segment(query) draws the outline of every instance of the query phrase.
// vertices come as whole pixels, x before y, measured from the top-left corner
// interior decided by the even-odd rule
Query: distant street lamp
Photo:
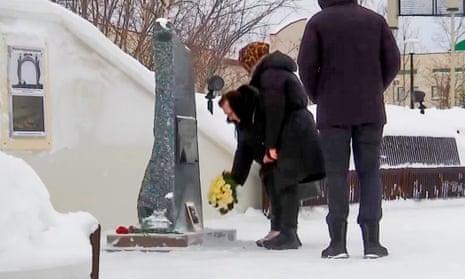
[[[455,74],[456,70],[455,53],[456,38],[455,21],[455,13],[459,11],[459,5],[458,0],[447,0],[447,10],[450,14],[450,43],[451,44],[450,48],[451,64],[450,77],[449,96],[448,105],[451,109],[455,104],[455,94],[456,78]]]
[[[414,65],[413,60],[414,52],[411,52],[409,53],[410,57],[410,108],[413,109],[414,109]]]
[[[425,92],[417,90],[418,91],[414,91],[415,101],[419,103],[419,107],[420,111],[421,114],[425,114],[424,108],[425,110],[426,106],[423,104],[424,100],[425,96],[426,96]]]
[[[410,64],[410,108],[414,110],[414,99],[415,101],[414,94],[414,88],[415,90],[414,81],[414,76],[415,72],[414,65],[415,43],[416,45],[418,43],[418,39],[415,39],[411,38],[413,39],[408,39],[402,42],[406,47],[406,48],[409,52]]]

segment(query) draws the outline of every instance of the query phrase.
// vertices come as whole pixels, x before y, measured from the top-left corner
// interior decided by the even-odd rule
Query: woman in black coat
[[[250,85],[246,85],[225,94],[220,101],[220,105],[228,116],[228,120],[234,122],[237,128],[238,142],[231,174],[241,185],[246,180],[253,160],[257,161],[262,167],[261,173],[263,181],[271,200],[272,214],[272,230],[279,230],[279,235],[262,243],[267,249],[297,249],[300,245],[296,231],[299,202],[297,184],[321,179],[325,176],[324,164],[314,120],[312,115],[307,109],[308,99],[299,80],[295,74],[297,64],[288,56],[278,51],[263,57],[250,68],[253,72]]]

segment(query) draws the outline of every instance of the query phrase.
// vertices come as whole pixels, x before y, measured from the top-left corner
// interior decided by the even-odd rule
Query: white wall
[[[294,59],[297,59],[298,54],[302,36],[306,25],[307,19],[302,18],[289,23],[276,32],[271,34],[270,35],[270,51],[272,52],[278,50],[289,55]]]
[[[218,142],[201,130],[198,135],[199,139],[199,148],[200,172],[202,189],[203,211],[205,219],[219,217],[220,215],[218,211],[208,204],[208,191],[211,180],[220,174],[225,170],[230,170],[232,166],[233,157],[231,152],[230,152]],[[258,166],[254,164],[245,185],[238,188],[238,204],[234,205],[237,212],[244,212],[248,207],[261,208],[261,186],[258,174]],[[199,121],[206,120],[200,117]]]
[[[35,152],[19,151],[6,151],[9,153],[23,158],[36,170],[49,190],[54,207],[59,211],[87,211],[94,215],[106,228],[112,228],[119,224],[134,224],[137,215],[136,202],[146,164],[150,155],[152,145],[153,107],[153,92],[149,92],[132,80],[115,65],[119,61],[109,61],[104,59],[57,22],[45,20],[2,18],[2,28],[2,36],[9,45],[33,46],[43,41],[47,47],[48,61],[49,102],[51,102],[51,116],[52,150]],[[2,57],[8,57],[3,52]]]
[[[153,132],[154,80],[151,72],[151,79],[147,79],[148,70],[141,65],[132,63],[133,59],[114,46],[101,34],[91,27],[84,32],[75,24],[63,23],[54,12],[48,16],[23,11],[19,11],[0,12],[0,33],[4,45],[20,45],[24,47],[45,47],[47,56],[47,80],[49,84],[48,101],[51,105],[50,115],[51,119],[52,147],[50,151],[5,151],[26,160],[39,174],[50,193],[52,203],[59,212],[78,211],[88,211],[97,218],[105,230],[111,230],[120,225],[137,224],[137,199],[145,169],[152,150]],[[199,142],[203,211],[206,218],[217,217],[216,210],[207,204],[207,193],[211,180],[222,171],[230,169],[235,140],[233,134],[229,134],[219,143],[210,134],[216,132],[208,129],[211,125],[205,104],[199,103]],[[240,195],[240,202],[236,207],[240,212],[251,206],[259,207],[261,189],[255,169]],[[229,128],[224,121],[224,115],[216,108],[215,119]],[[8,126],[8,114],[0,115],[0,123]],[[0,70],[0,83],[6,81],[6,71]],[[7,57],[7,48],[3,47],[1,57]],[[10,2],[1,2],[0,9],[5,5],[14,5]],[[49,4],[38,0],[34,3]],[[44,11],[49,11],[46,7],[42,7]],[[206,100],[201,95],[199,100]]]

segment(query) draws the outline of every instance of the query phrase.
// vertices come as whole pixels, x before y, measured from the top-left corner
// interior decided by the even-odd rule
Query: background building
[[[424,104],[426,107],[447,108],[450,89],[451,85],[450,74],[451,56],[449,52],[441,53],[425,53],[411,54],[407,53],[402,56],[401,70],[391,85],[385,92],[385,103],[403,106],[410,106],[411,70],[411,65],[410,60],[413,56],[413,65],[414,91],[421,91],[425,93]],[[289,23],[275,32],[271,33],[268,40],[270,44],[270,51],[278,50],[291,56],[292,58],[297,59],[300,44],[307,20],[303,18]],[[455,63],[456,67],[455,72],[456,77],[455,82],[455,103],[459,106],[465,105],[465,51],[457,51],[455,55]],[[247,76],[243,74],[243,70],[235,63],[229,62],[229,68],[225,73],[226,80],[232,82],[231,87],[237,86],[247,81]],[[420,106],[416,102],[415,107]],[[229,78],[234,75],[236,78]]]

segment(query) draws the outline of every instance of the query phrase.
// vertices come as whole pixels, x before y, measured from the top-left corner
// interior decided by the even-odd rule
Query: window
[[[436,68],[432,70],[433,74],[433,76],[446,76],[450,75],[451,69],[449,68]],[[456,68],[455,70],[455,74],[456,78],[460,78],[463,76],[464,70],[463,68]]]
[[[12,136],[22,136],[32,135],[41,136],[45,135],[45,128],[44,105],[44,96],[32,96],[12,95],[11,101],[12,107],[11,116],[11,132]]]
[[[434,70],[433,68],[433,73],[448,73],[450,72],[450,68],[435,68]]]
[[[432,100],[439,100],[440,98],[439,90],[438,86],[432,86],[431,89],[431,96]]]
[[[396,100],[398,101],[402,101],[405,97],[405,91],[404,87],[398,87],[397,89],[397,93]]]
[[[401,75],[409,75],[411,74],[411,70],[409,69],[401,69],[398,74]],[[415,69],[414,68],[413,72],[416,76],[417,72],[417,69]]]

